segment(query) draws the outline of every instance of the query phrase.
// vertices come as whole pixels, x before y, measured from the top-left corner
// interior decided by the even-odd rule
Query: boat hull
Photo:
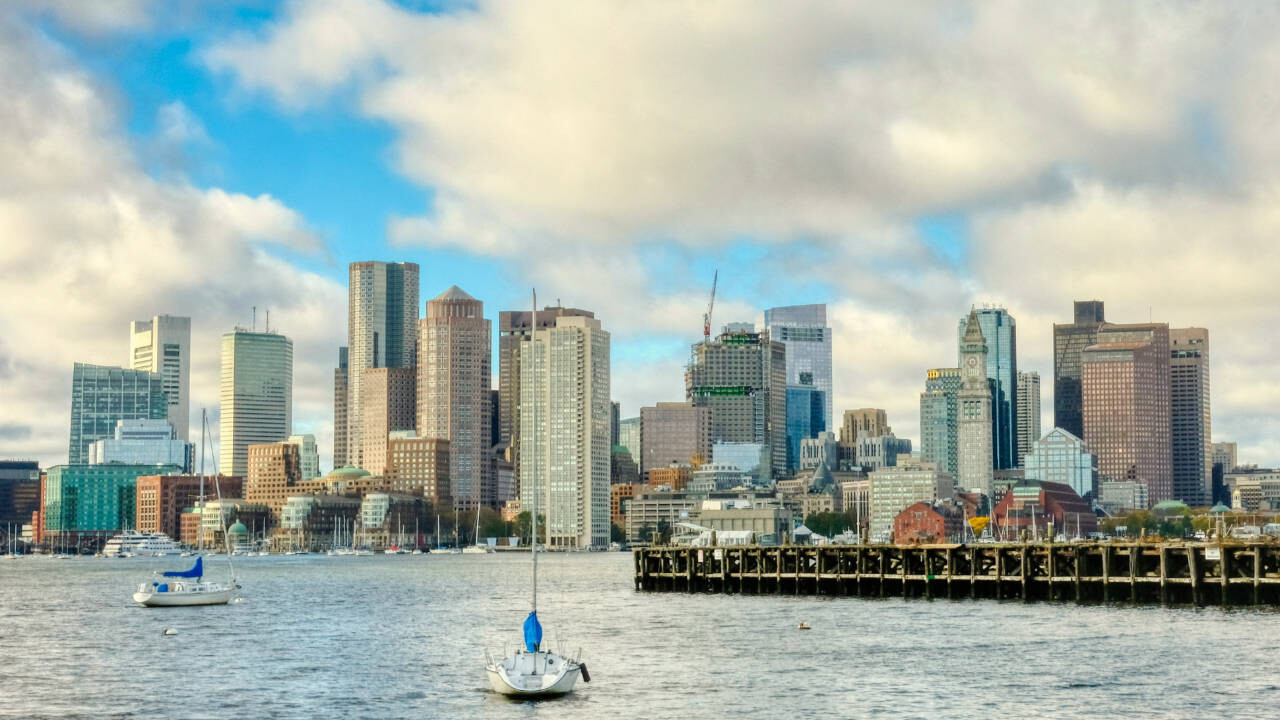
[[[572,691],[581,672],[580,665],[576,662],[566,660],[553,653],[519,653],[514,657],[502,662],[490,664],[486,668],[492,689],[497,693],[508,696],[530,698],[562,696]],[[546,659],[551,659],[555,669],[549,672]],[[540,664],[543,672],[534,671]]]
[[[133,599],[144,606],[155,607],[198,606],[227,604],[231,599],[234,593],[233,589],[229,588],[221,591],[180,593],[176,592],[137,592],[133,594]]]

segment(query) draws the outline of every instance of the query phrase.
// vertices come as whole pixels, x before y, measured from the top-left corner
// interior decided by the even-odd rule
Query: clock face
[[[976,367],[978,360],[975,356],[970,356],[966,361],[967,366],[970,368]]]

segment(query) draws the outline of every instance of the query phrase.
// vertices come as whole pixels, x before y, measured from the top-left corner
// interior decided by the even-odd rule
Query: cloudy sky
[[[1046,429],[1052,421],[1052,322],[1070,322],[1072,299],[1103,298],[1110,321],[1156,320],[1211,329],[1213,439],[1239,441],[1241,461],[1280,465],[1280,84],[1280,7],[1272,3],[1150,3],[880,2],[416,2],[337,0],[275,3],[14,0],[0,13],[0,456],[65,461],[72,362],[125,363],[128,321],[164,312],[193,317],[192,409],[217,407],[218,336],[262,307],[295,343],[295,431],[317,433],[326,464],[332,437],[331,371],[345,336],[346,262],[375,259],[419,262],[424,300],[456,283],[486,303],[486,313],[527,306],[528,291],[596,312],[613,335],[613,389],[627,415],[654,401],[683,399],[681,367],[698,336],[712,272],[721,271],[715,323],[753,319],[765,306],[826,301],[835,333],[835,407],[885,407],[899,436],[918,437],[918,398],[926,368],[955,364],[955,323],[971,304],[1002,304],[1016,317],[1020,368],[1042,373]]]

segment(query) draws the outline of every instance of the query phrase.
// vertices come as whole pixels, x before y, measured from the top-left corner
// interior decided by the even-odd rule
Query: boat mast
[[[228,534],[223,511],[222,498],[220,492],[220,484],[218,476],[217,458],[211,458],[213,463],[215,491],[219,504],[218,513],[221,530],[223,531],[224,542],[227,552],[227,558],[231,576],[231,581],[234,585],[236,579],[232,557],[233,553]],[[207,416],[202,411],[202,436],[207,429]]]
[[[537,499],[538,491],[535,481],[531,494],[533,501],[533,507],[531,513],[532,592],[532,611],[536,613],[537,585]],[[530,346],[530,358],[534,348],[533,343],[536,339],[537,325],[537,312],[536,289],[534,289],[532,295],[532,308]],[[537,402],[530,402],[533,416],[532,433],[535,444],[537,435]]]

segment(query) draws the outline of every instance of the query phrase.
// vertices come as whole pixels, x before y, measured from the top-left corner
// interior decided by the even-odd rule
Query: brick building
[[[201,475],[150,475],[137,477],[135,528],[141,532],[150,533],[159,532],[175,539],[181,538],[181,516],[184,510],[197,504],[201,490]],[[206,477],[204,483],[204,490],[207,501],[217,499],[219,492],[222,497],[243,497],[243,479],[238,477],[218,477],[216,489],[213,477]]]
[[[965,534],[965,514],[963,506],[947,501],[934,502],[917,502],[908,506],[894,518],[894,541],[898,543],[949,543],[962,542]]]

